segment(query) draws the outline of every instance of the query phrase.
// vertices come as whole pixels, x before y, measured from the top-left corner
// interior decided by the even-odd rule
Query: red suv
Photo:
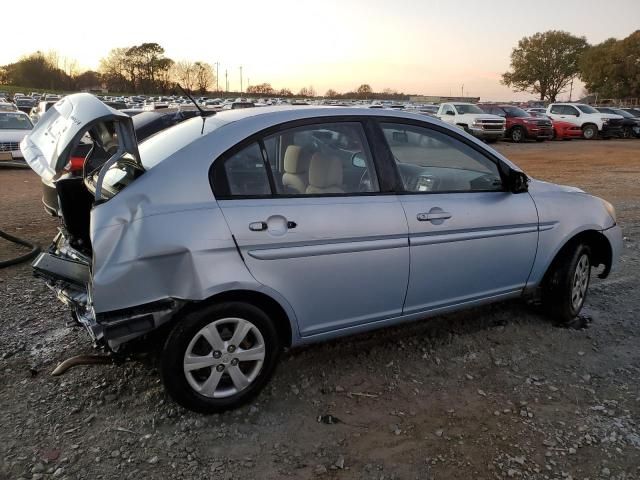
[[[532,139],[538,141],[542,141],[553,138],[553,128],[552,123],[549,119],[536,117],[518,107],[510,105],[488,104],[480,104],[479,107],[486,113],[502,116],[506,119],[506,124],[505,137],[510,139],[516,143],[522,142],[526,139]]]

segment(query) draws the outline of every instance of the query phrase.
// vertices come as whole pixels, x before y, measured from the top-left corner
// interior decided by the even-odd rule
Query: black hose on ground
[[[40,251],[40,247],[35,244],[31,243],[27,241],[11,235],[1,230],[0,231],[0,237],[17,244],[31,248],[31,251],[25,254],[18,257],[7,260],[0,261],[0,268],[4,268],[9,266],[18,264],[29,260],[35,257]]]

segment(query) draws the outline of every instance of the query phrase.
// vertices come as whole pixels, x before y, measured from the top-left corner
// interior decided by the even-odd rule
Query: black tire
[[[524,141],[526,136],[523,128],[518,126],[514,126],[511,130],[509,137],[513,143],[520,143]]]
[[[633,131],[631,127],[624,127],[622,134],[622,138],[627,139],[629,139],[633,137]]]
[[[273,323],[262,310],[250,304],[239,302],[226,302],[224,303],[207,305],[180,318],[165,342],[161,363],[161,374],[163,383],[168,393],[177,403],[190,410],[201,413],[208,414],[220,412],[240,406],[255,397],[268,382],[275,369],[282,350],[282,342]],[[264,341],[265,356],[258,374],[247,387],[233,395],[221,398],[214,398],[200,394],[190,385],[183,368],[185,354],[191,341],[202,328],[215,321],[227,318],[238,318],[252,323],[259,331]],[[213,367],[206,367],[198,372],[208,372],[213,372]]]
[[[567,247],[560,253],[560,257],[555,260],[543,286],[542,299],[542,304],[547,313],[556,321],[563,324],[569,323],[576,318],[583,306],[587,295],[590,281],[591,265],[591,251],[588,245],[578,243]],[[587,265],[587,276],[583,294],[578,305],[574,300],[576,280],[576,271],[586,255]]]
[[[596,125],[592,124],[587,124],[582,127],[583,135],[584,138],[588,140],[593,140],[597,138],[598,134],[598,129]]]

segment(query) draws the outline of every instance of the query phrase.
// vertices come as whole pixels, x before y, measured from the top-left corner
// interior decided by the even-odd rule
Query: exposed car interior
[[[268,161],[276,194],[283,195],[304,195],[347,194],[373,192],[379,190],[372,160],[366,153],[364,135],[360,124],[345,122],[301,127],[288,130],[265,138],[262,142],[264,153],[259,143],[255,142],[228,158],[223,164],[229,188],[229,194],[235,196],[256,196],[272,194],[266,167]],[[359,159],[358,163],[354,161],[356,155]]]
[[[433,130],[401,124],[382,124],[382,128],[397,165],[406,191],[413,192],[497,191],[502,190],[502,181],[497,165],[477,151],[452,137]]]

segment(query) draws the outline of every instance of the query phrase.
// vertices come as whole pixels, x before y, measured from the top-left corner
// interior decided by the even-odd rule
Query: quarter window
[[[444,133],[417,126],[401,124],[382,123],[381,126],[396,163],[406,192],[455,192],[502,191],[502,183],[497,165],[493,161],[462,142]]]

